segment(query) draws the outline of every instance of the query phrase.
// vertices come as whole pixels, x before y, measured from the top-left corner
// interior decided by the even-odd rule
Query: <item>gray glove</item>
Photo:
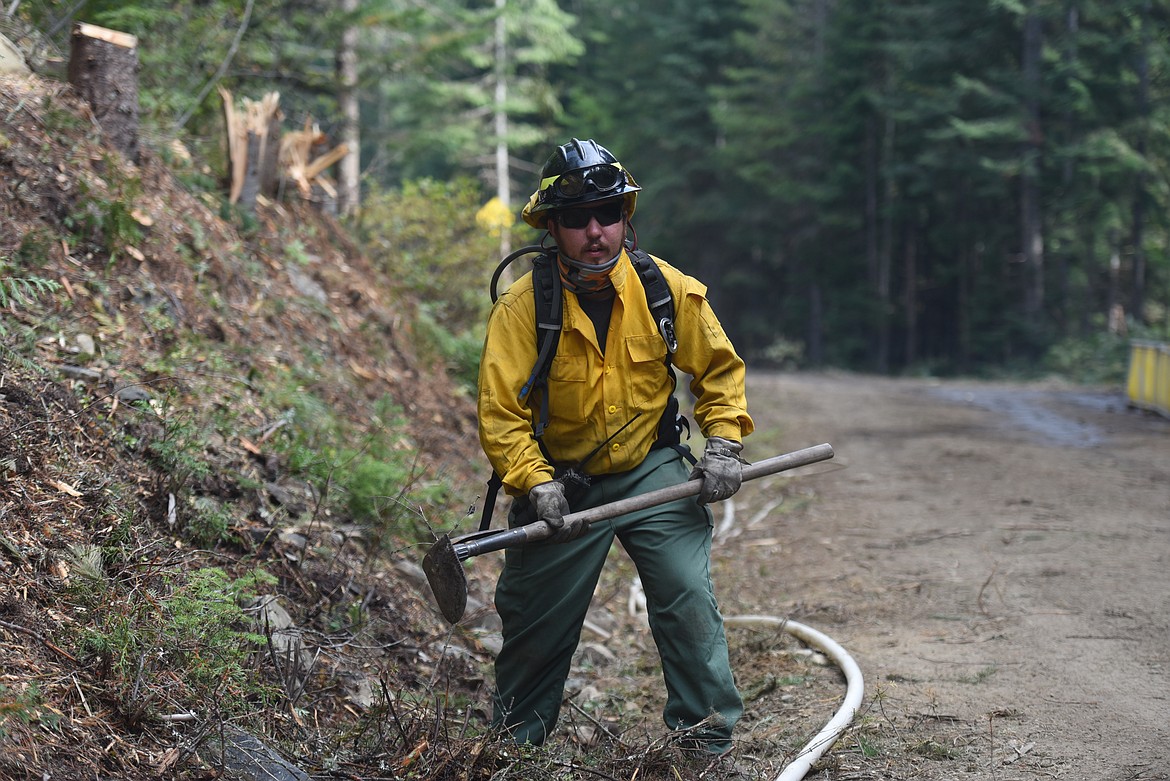
[[[570,514],[570,507],[564,493],[564,485],[557,481],[549,481],[535,486],[529,491],[528,498],[535,512],[536,520],[545,522],[555,531],[550,541],[556,543],[566,542],[577,539],[587,530],[588,524],[584,519],[573,521],[566,524],[564,516]]]
[[[703,455],[690,474],[690,479],[702,478],[703,481],[697,502],[701,505],[726,499],[735,494],[741,486],[743,461],[739,455],[743,447],[741,443],[717,437],[711,437],[707,439]]]

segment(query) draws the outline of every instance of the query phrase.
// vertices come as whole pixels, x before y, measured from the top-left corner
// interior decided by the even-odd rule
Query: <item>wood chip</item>
[[[59,491],[74,497],[80,497],[84,494],[72,486],[62,481],[57,480],[53,480],[48,482]]]

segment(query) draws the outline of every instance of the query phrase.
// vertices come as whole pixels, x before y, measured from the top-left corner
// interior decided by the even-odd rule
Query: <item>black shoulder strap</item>
[[[644,251],[632,248],[628,253],[645,291],[647,302],[657,327],[667,347],[667,361],[669,365],[671,355],[677,351],[678,345],[674,327],[675,314],[673,296],[663,274],[652,258]]]
[[[559,272],[556,268],[556,257],[551,254],[542,254],[533,261],[533,275],[535,318],[537,333],[537,357],[531,373],[518,395],[521,402],[527,403],[533,391],[538,391],[540,407],[534,423],[534,434],[539,443],[547,426],[549,415],[549,403],[547,383],[548,374],[558,345],[563,324],[562,285]]]
[[[672,357],[679,347],[674,326],[675,312],[673,295],[660,268],[648,254],[641,250],[626,247],[644,289],[652,316],[667,349],[664,363],[673,387],[677,380],[672,369]],[[680,414],[678,401],[672,392],[659,423],[657,439],[652,448],[671,447],[692,464],[696,464],[696,459],[682,440],[682,430],[686,428],[688,439],[690,432],[689,423],[686,417]]]
[[[547,457],[541,437],[549,419],[549,404],[547,378],[558,344],[563,322],[562,291],[561,279],[555,267],[556,261],[555,252],[533,244],[513,253],[499,263],[491,283],[491,294],[493,303],[498,299],[497,284],[504,268],[520,256],[535,253],[532,272],[537,333],[537,358],[529,377],[520,390],[519,398],[522,403],[527,403],[533,391],[538,391],[540,407],[534,425],[534,436]],[[487,530],[491,523],[495,502],[502,484],[501,476],[494,471],[487,483],[487,492],[481,514],[480,530]]]

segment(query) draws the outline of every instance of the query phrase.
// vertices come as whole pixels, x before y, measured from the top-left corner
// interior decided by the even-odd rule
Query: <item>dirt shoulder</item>
[[[835,748],[826,778],[946,778],[974,773],[991,778],[1166,779],[1170,749],[1170,654],[1167,610],[1170,592],[1170,421],[1129,410],[1120,392],[1050,384],[1023,385],[878,379],[844,375],[795,376],[754,374],[749,391],[758,428],[748,447],[756,458],[828,441],[835,447],[834,471],[787,479],[787,499],[766,521],[727,540],[717,551],[716,580],[725,614],[769,612],[793,617],[831,635],[853,655],[866,677],[866,705],[857,727]],[[747,486],[738,499],[737,514],[746,520],[779,490],[775,484]]]

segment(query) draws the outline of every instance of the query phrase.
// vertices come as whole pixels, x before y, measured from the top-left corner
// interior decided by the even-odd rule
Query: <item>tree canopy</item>
[[[1068,364],[1096,359],[1067,345],[1170,333],[1170,0],[638,0],[359,0],[354,11],[306,0],[17,0],[5,12],[64,43],[69,20],[89,21],[140,35],[144,110],[155,137],[179,136],[213,156],[219,140],[216,84],[253,97],[275,88],[293,121],[312,115],[327,133],[339,132],[337,58],[345,30],[357,30],[362,169],[366,191],[381,192],[418,180],[479,178],[484,203],[504,185],[513,205],[523,204],[551,147],[572,137],[594,138],[617,154],[643,187],[634,221],[641,246],[703,279],[728,329],[749,359],[881,371],[967,372],[1030,365],[1059,356]],[[537,240],[518,222],[517,241]]]

